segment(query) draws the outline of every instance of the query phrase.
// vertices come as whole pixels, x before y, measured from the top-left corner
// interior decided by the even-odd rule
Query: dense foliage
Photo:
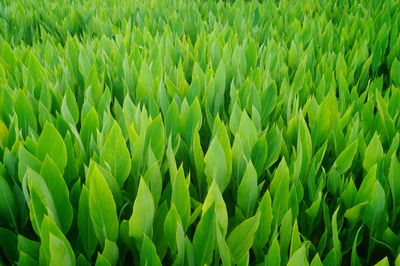
[[[5,264],[40,265],[161,265],[233,265],[261,264],[270,265],[349,265],[394,263],[400,252],[400,165],[399,161],[400,97],[400,1],[325,1],[321,0],[283,1],[96,0],[92,1],[48,0],[2,0],[0,4],[0,260]]]

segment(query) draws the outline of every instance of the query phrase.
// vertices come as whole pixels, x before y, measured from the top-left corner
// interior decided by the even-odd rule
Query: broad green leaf
[[[237,193],[238,201],[238,205],[244,215],[248,217],[252,215],[257,201],[258,196],[257,181],[257,173],[252,163],[249,162],[241,182],[238,188],[238,195]]]
[[[89,211],[91,220],[93,224],[93,228],[98,240],[103,247],[105,244],[105,240],[107,239],[111,241],[116,242],[117,238],[118,238],[119,226],[114,199],[110,189],[107,183],[99,169],[95,167],[91,176],[90,177],[90,181],[88,189],[89,191]]]
[[[96,131],[99,127],[99,121],[98,116],[96,111],[93,107],[82,120],[81,119],[82,123],[80,131],[80,136],[82,140],[82,142],[85,148],[87,153],[89,152],[90,143],[91,139],[96,137]]]
[[[337,216],[339,209],[340,206],[339,206],[334,213],[332,217],[332,237],[333,247],[334,261],[337,265],[341,264],[342,260],[341,244],[339,238],[338,234],[339,230],[337,227]]]
[[[33,228],[38,235],[39,235],[43,219],[47,215],[52,219],[56,220],[55,222],[59,225],[60,223],[52,196],[46,183],[40,175],[34,171],[29,168],[26,176],[27,180],[23,182],[27,182],[27,186],[29,189],[30,195],[29,193],[30,198],[26,200],[29,201],[30,218],[32,223]]]
[[[251,217],[244,221],[235,228],[230,234],[227,240],[227,243],[232,254],[233,258],[236,263],[242,259],[253,244],[254,235],[258,228],[260,220],[260,213],[257,213],[255,216]]]
[[[259,226],[255,235],[254,243],[257,248],[261,248],[265,246],[268,241],[269,238],[272,230],[271,226],[273,217],[272,208],[271,197],[269,191],[267,190],[264,194],[258,207],[257,212],[260,212],[260,222]]]
[[[390,77],[393,84],[399,87],[400,87],[400,61],[396,58],[395,57],[391,66]]]
[[[290,258],[287,264],[289,266],[298,266],[309,265],[307,259],[306,250],[305,246],[303,246],[297,250]]]
[[[351,254],[351,265],[356,266],[362,265],[361,264],[359,258],[357,254],[358,237],[360,232],[362,228],[361,226],[359,229],[358,229],[353,242]]]
[[[172,191],[171,204],[178,206],[177,210],[180,216],[182,223],[184,229],[186,230],[187,227],[189,222],[190,214],[190,197],[188,183],[184,176],[183,168],[181,167],[180,167],[172,185]]]
[[[268,148],[267,141],[265,135],[264,136],[260,136],[255,144],[252,149],[251,154],[251,159],[254,165],[254,167],[257,171],[258,176],[259,176],[263,173],[268,154]]]
[[[370,200],[368,204],[364,209],[363,214],[363,220],[370,230],[373,232],[384,229],[383,224],[384,226],[386,216],[385,211],[385,204],[386,206],[385,197],[385,192],[383,188],[380,184],[379,181],[375,181],[375,183],[370,194]]]
[[[21,235],[18,235],[18,251],[21,255],[23,253],[25,254],[33,259],[38,260],[39,258],[39,256],[40,242],[37,242],[27,238]]]
[[[28,99],[28,98],[25,94],[25,93],[20,90],[19,90],[14,101],[15,111],[18,117],[18,124],[22,131],[23,136],[25,137],[29,134],[29,129],[32,129],[33,131],[37,132],[37,122],[36,117],[31,104]]]
[[[40,172],[41,166],[42,168],[42,163],[38,158],[28,151],[25,147],[22,146],[19,148],[18,155],[19,160],[18,165],[18,177],[21,183],[27,171],[28,167],[37,172]]]
[[[388,259],[388,257],[384,257],[383,259],[378,262],[379,263],[373,264],[376,266],[388,266],[390,265]]]
[[[298,249],[301,249],[301,243],[299,231],[297,220],[295,220],[292,230],[292,233],[290,247],[290,254],[291,258],[295,256],[295,253],[297,253]],[[290,258],[289,260],[290,263]],[[307,262],[307,259],[306,260]]]
[[[226,174],[227,176],[226,160],[225,156],[224,151],[217,137],[212,140],[204,159],[205,166],[204,171],[207,178],[207,182],[210,187],[212,183],[214,179],[223,193],[227,185]]]
[[[9,226],[14,229],[17,229],[17,219],[15,211],[16,207],[16,203],[14,194],[10,186],[6,180],[0,175],[0,215],[1,219],[0,224],[4,226]]]
[[[276,238],[275,238],[272,243],[268,250],[265,263],[267,265],[280,265],[281,263],[280,253],[281,253],[278,239]]]
[[[73,93],[69,88],[66,92],[61,105],[61,113],[64,119],[70,123],[74,124],[75,125],[78,123],[79,119],[79,108],[77,104],[76,99]]]
[[[172,253],[174,254],[177,252],[176,233],[178,225],[179,224],[181,224],[181,219],[176,208],[174,204],[172,203],[171,207],[167,214],[165,218],[164,225],[163,230],[164,228],[164,234],[165,240],[167,243]]]
[[[70,257],[69,250],[70,247],[65,244],[61,239],[51,233],[50,234],[50,239],[49,243],[50,253],[50,264],[48,265],[71,265],[69,266],[75,265],[75,259],[74,257]]]
[[[312,260],[310,264],[312,266],[323,266],[323,264],[321,260],[319,255],[317,254],[319,253],[317,253]]]
[[[155,266],[162,265],[160,259],[157,254],[156,249],[153,243],[150,238],[145,235],[143,237],[143,243],[141,248],[140,259],[140,265],[153,265]]]
[[[43,162],[47,154],[55,162],[61,174],[63,174],[65,167],[67,163],[67,153],[65,145],[63,139],[60,134],[54,126],[47,122],[39,138],[38,143],[37,157]]]
[[[68,188],[63,178],[54,161],[48,156],[46,156],[43,163],[40,173],[41,176],[45,182],[51,195],[52,201],[54,202],[54,206],[57,213],[58,220],[60,224],[60,229],[64,232],[62,233],[67,233],[72,223],[73,217],[73,211],[72,206],[69,200],[69,193]]]
[[[205,200],[202,206],[202,217],[206,214],[211,207],[215,207],[215,212],[217,223],[222,234],[224,236],[226,235],[228,228],[228,216],[226,204],[223,198],[220,190],[215,180],[214,180],[211,185],[209,189]]]
[[[63,260],[63,264],[68,263],[65,265],[75,265],[75,256],[70,244],[67,239],[62,233],[56,224],[48,216],[44,216],[41,227],[40,236],[41,240],[40,253],[39,260],[41,265],[58,265],[60,259]]]
[[[277,221],[281,221],[288,208],[289,198],[289,173],[284,159],[283,158],[274,176],[273,180],[271,184],[271,195],[274,188],[273,199],[273,203],[272,207],[274,215]],[[277,186],[273,186],[274,182]],[[277,180],[276,182],[273,181]]]
[[[354,157],[357,151],[358,145],[358,139],[356,139],[356,140],[344,149],[336,159],[332,167],[338,170],[339,174],[344,174],[351,166],[353,162]]]
[[[389,170],[388,179],[390,187],[391,194],[393,202],[393,205],[396,206],[400,203],[400,184],[398,181],[400,178],[400,164],[395,153],[391,157],[390,165]],[[396,211],[396,210],[397,209],[393,210]]]
[[[355,223],[359,220],[360,216],[361,213],[364,208],[368,203],[368,201],[366,201],[351,207],[352,208],[346,210],[344,214],[344,217],[348,219],[350,222]]]
[[[379,136],[376,134],[374,134],[365,152],[365,156],[364,158],[363,165],[364,169],[368,171],[374,164],[379,162],[383,155],[383,151],[382,144],[381,144]]]
[[[84,249],[86,253],[87,257],[91,257],[94,253],[97,246],[98,242],[93,226],[90,216],[89,209],[89,191],[85,185],[83,185],[81,193],[79,200],[78,215],[78,220],[77,220],[79,232],[79,236]]]
[[[153,120],[152,120],[147,129],[145,141],[145,145],[144,147],[146,151],[148,147],[152,147],[151,148],[155,156],[159,162],[161,162],[163,158],[166,144],[166,140],[164,131],[164,127],[163,122],[161,118],[161,115],[159,115]]]
[[[5,256],[11,262],[15,262],[17,261],[19,257],[18,240],[17,235],[13,232],[12,231],[5,228],[0,228],[0,246]]]
[[[130,155],[127,146],[118,123],[114,122],[114,123],[101,150],[101,161],[104,166],[109,167],[112,174],[116,179],[121,188],[129,174],[131,165],[130,160]]]
[[[246,111],[243,111],[241,117],[238,132],[243,142],[243,146],[244,148],[245,154],[250,154],[251,150],[256,142],[258,138],[258,133],[256,128],[254,124],[250,118],[249,117]]]
[[[196,261],[198,265],[210,264],[211,263],[214,250],[215,246],[216,232],[216,225],[215,220],[216,211],[213,203],[208,209],[202,217],[196,227],[193,239],[193,245],[196,257]]]
[[[119,257],[119,252],[117,244],[107,239],[106,238],[102,255],[112,264],[110,265],[117,265]]]
[[[142,178],[140,181],[136,199],[133,206],[133,210],[132,215],[129,220],[129,236],[133,237],[140,240],[145,235],[152,238],[153,230],[153,221],[155,213],[155,208],[154,204],[153,197],[146,183]]]
[[[219,253],[221,258],[222,264],[223,265],[231,265],[231,258],[232,256],[229,248],[226,242],[224,237],[221,232],[219,228],[216,229],[217,240],[217,244]]]

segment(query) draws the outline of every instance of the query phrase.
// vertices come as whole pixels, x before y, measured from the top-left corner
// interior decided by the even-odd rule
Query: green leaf
[[[54,161],[48,156],[46,156],[43,163],[40,173],[41,176],[45,182],[51,195],[54,206],[57,213],[58,220],[60,223],[60,228],[63,233],[67,233],[72,223],[73,217],[73,211],[72,206],[69,200],[69,193],[68,188],[65,182]]]
[[[50,264],[48,265],[67,265],[65,266],[71,265],[69,266],[75,265],[75,259],[70,257],[69,254],[69,247],[59,238],[51,233],[50,234],[50,239],[49,243],[50,253]]]
[[[363,216],[363,220],[370,230],[374,232],[377,230],[384,230],[384,220],[386,215],[385,210],[385,191],[377,179],[370,193],[370,200],[368,205],[364,209]]]
[[[378,163],[383,156],[383,149],[378,135],[374,134],[365,152],[365,156],[364,158],[363,165],[364,169],[368,171],[375,163]]]
[[[378,262],[379,263],[374,264],[374,266],[388,266],[390,265],[387,257],[384,257],[383,259]]]
[[[198,265],[210,264],[211,263],[214,250],[215,241],[216,237],[216,231],[215,216],[216,210],[213,204],[205,213],[200,220],[196,228],[193,239],[193,245],[196,257],[196,261]]]
[[[64,143],[63,139],[55,127],[51,123],[46,123],[46,124],[39,138],[38,143],[37,156],[40,160],[44,161],[47,154],[56,164],[61,174],[63,174],[67,161],[67,154],[66,147]]]
[[[256,142],[258,138],[258,133],[256,128],[254,124],[250,118],[249,117],[246,111],[243,111],[241,117],[239,126],[238,133],[242,140],[245,154],[250,154],[251,150]]]
[[[394,206],[398,206],[398,203],[400,203],[400,182],[397,181],[400,179],[400,164],[395,153],[391,157],[388,178],[390,189]],[[396,211],[396,210],[397,209],[393,210]]]
[[[37,242],[24,237],[25,236],[19,235],[18,236],[18,251],[21,255],[23,253],[25,254],[33,259],[38,260],[39,258],[39,256],[40,242]]]
[[[266,258],[266,262],[265,260],[266,265],[280,265],[281,263],[280,253],[281,253],[278,239],[276,238],[275,238],[272,243],[268,250],[268,252]]]
[[[336,169],[340,173],[338,174],[343,174],[351,167],[354,157],[357,152],[358,144],[358,139],[357,139],[344,149],[336,159],[332,167]]]
[[[202,124],[202,115],[200,103],[197,97],[196,97],[190,107],[184,109],[182,106],[181,117],[181,125],[182,129],[181,131],[185,141],[189,144],[193,142],[193,136],[196,130],[200,129]],[[179,125],[179,121],[175,121],[176,117],[173,118],[175,119],[171,122]]]
[[[256,233],[255,236],[254,242],[256,247],[260,249],[264,247],[268,241],[272,228],[271,228],[273,216],[271,200],[271,197],[269,191],[267,190],[264,194],[258,207],[257,212],[260,212],[260,223]]]
[[[211,207],[215,207],[216,217],[217,223],[222,234],[224,236],[226,235],[228,228],[228,217],[227,208],[225,202],[223,198],[220,190],[215,180],[214,180],[211,185],[208,191],[208,193],[202,207],[202,217],[206,214]]]
[[[190,197],[188,183],[184,176],[183,167],[180,167],[178,170],[177,175],[172,185],[172,191],[171,204],[173,204],[180,207],[177,210],[181,219],[183,227],[185,231],[188,226],[189,221],[190,217]]]
[[[204,172],[207,178],[207,182],[209,186],[212,184],[213,180],[215,180],[219,187],[222,193],[227,185],[226,174],[227,176],[226,160],[224,151],[217,137],[212,140],[204,159],[205,165]]]
[[[238,188],[238,195],[237,193],[238,201],[238,205],[244,215],[248,217],[252,215],[257,201],[258,196],[257,181],[257,173],[251,161],[248,164],[245,172],[241,182]]]
[[[139,240],[145,235],[152,238],[153,230],[153,221],[155,213],[155,208],[154,204],[153,197],[146,183],[142,178],[140,181],[136,199],[133,206],[133,212],[131,217],[129,220],[129,236],[133,237]]]
[[[30,217],[33,228],[37,234],[39,234],[43,218],[46,214],[53,219],[59,224],[60,222],[57,216],[56,208],[50,192],[43,178],[39,174],[32,170],[28,169],[26,182],[29,189],[30,195],[30,199],[26,199],[29,203]]]
[[[356,235],[353,242],[351,254],[351,265],[353,266],[357,266],[361,265],[359,258],[357,254],[358,237],[360,232],[362,228],[362,225],[357,231]]]
[[[233,258],[236,263],[239,262],[251,247],[253,244],[254,235],[258,228],[260,219],[260,213],[257,213],[255,216],[251,217],[244,221],[235,228],[230,234],[227,240],[227,243],[231,251]]]
[[[381,119],[383,124],[384,130],[383,132],[385,133],[383,137],[390,141],[391,142],[395,136],[396,132],[395,126],[394,122],[391,117],[388,110],[388,106],[385,101],[377,90],[376,94],[376,98],[379,115]]]
[[[81,193],[79,200],[78,215],[78,220],[77,220],[79,232],[79,237],[88,258],[90,258],[94,253],[97,246],[98,242],[93,226],[90,216],[89,209],[89,192],[86,186],[83,185]]]
[[[310,264],[312,266],[323,266],[323,264],[318,253],[314,256],[314,257]]]
[[[157,253],[154,245],[150,238],[145,235],[143,237],[143,243],[141,248],[140,259],[140,265],[153,265],[155,266],[162,265]]]
[[[129,174],[131,166],[130,158],[130,154],[118,123],[114,122],[114,123],[101,150],[101,162],[104,166],[109,167],[112,174],[116,179],[121,188]]]
[[[147,129],[146,133],[145,144],[144,149],[147,150],[149,146],[159,162],[162,162],[164,154],[166,143],[164,128],[163,122],[161,118],[161,115],[159,115],[153,120],[152,120]]]
[[[95,165],[92,175],[89,177],[90,181],[88,189],[89,191],[89,209],[90,217],[92,221],[94,231],[101,245],[104,246],[106,238],[107,239],[114,242],[118,239],[119,226],[114,199],[110,189],[107,183],[99,169]]]
[[[18,152],[18,156],[19,160],[18,165],[18,177],[21,183],[27,171],[28,167],[37,172],[40,172],[40,170],[42,166],[42,162],[36,157],[28,151],[27,151],[25,147],[21,146]]]
[[[351,222],[355,224],[359,219],[360,217],[360,215],[365,206],[368,204],[368,201],[366,201],[352,207],[352,208],[346,210],[345,214],[344,212],[344,217],[348,219]]]
[[[73,93],[70,89],[67,89],[61,105],[61,113],[64,119],[75,126],[78,123],[79,119],[79,109],[77,104],[76,99]]]
[[[341,245],[338,234],[337,221],[337,216],[340,206],[339,206],[334,213],[332,217],[332,236],[333,248],[333,252],[334,256],[335,264],[340,265],[342,261]]]
[[[18,119],[18,125],[22,130],[22,134],[24,137],[28,136],[29,132],[30,128],[31,129],[35,132],[37,132],[37,122],[36,117],[31,104],[28,99],[28,98],[25,94],[25,93],[20,90],[19,90],[14,102],[14,107],[16,115],[17,113]]]
[[[307,259],[306,251],[305,246],[303,246],[297,250],[290,258],[287,264],[289,266],[298,266],[309,265]]]
[[[98,266],[112,266],[111,264],[107,259],[106,257],[101,254],[98,254],[97,256],[95,265]]]
[[[17,219],[15,211],[16,207],[16,203],[14,194],[6,180],[0,175],[0,218],[1,216],[0,224],[9,226],[14,229],[17,229]]]
[[[393,61],[391,68],[390,75],[391,80],[393,84],[399,87],[400,87],[400,62],[396,57]]]
[[[83,144],[87,153],[89,152],[90,143],[91,139],[96,137],[97,132],[96,132],[99,127],[99,123],[98,116],[96,111],[93,107],[82,120],[82,125],[80,131],[80,135]]]
[[[172,202],[170,210],[168,212],[164,222],[164,232],[165,240],[170,248],[172,253],[175,254],[177,251],[176,235],[178,224],[181,224],[181,219],[176,208],[174,204]]]
[[[106,238],[102,255],[109,261],[111,265],[117,265],[119,257],[119,250],[117,244],[107,239]]]
[[[272,208],[275,215],[276,221],[280,221],[282,219],[288,208],[289,198],[289,178],[290,178],[288,170],[286,163],[283,158],[275,173],[274,178],[271,184],[271,195],[274,190],[273,199],[273,203]],[[274,189],[276,186],[276,190]],[[278,184],[276,185],[273,184]]]
[[[15,262],[19,259],[18,240],[17,235],[10,230],[9,230],[5,228],[0,228],[0,246],[4,254],[8,259],[11,262]]]
[[[301,249],[301,243],[297,219],[296,219],[293,226],[292,231],[291,241],[290,246],[290,254],[291,258],[294,257],[298,250],[299,249]],[[290,263],[290,258],[289,260]],[[307,262],[307,259],[306,260]]]
[[[231,258],[232,256],[229,248],[226,242],[224,237],[221,232],[219,228],[218,227],[216,231],[217,237],[217,244],[219,253],[221,258],[222,264],[223,265],[231,265]]]
[[[55,223],[48,216],[44,216],[41,228],[40,234],[41,242],[39,260],[41,265],[60,265],[57,260],[62,259],[63,261],[62,265],[66,264],[67,265],[75,265],[75,256],[71,246],[66,237],[62,233]]]

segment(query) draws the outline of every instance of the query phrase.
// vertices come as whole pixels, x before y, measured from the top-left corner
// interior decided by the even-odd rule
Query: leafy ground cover
[[[34,265],[161,265],[249,265],[348,265],[400,263],[400,165],[399,161],[400,97],[400,1],[328,1],[316,0],[294,1],[195,1],[173,0],[127,1],[5,0],[0,2],[0,260],[5,264]]]

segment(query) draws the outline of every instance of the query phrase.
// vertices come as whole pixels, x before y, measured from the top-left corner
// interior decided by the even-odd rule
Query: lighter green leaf
[[[233,258],[236,263],[240,261],[246,254],[253,244],[254,235],[258,228],[260,220],[260,213],[257,213],[255,216],[251,217],[244,221],[240,224],[232,231],[227,240],[228,245],[232,254]]]
[[[145,181],[141,177],[140,181],[136,199],[133,206],[133,212],[131,217],[129,220],[129,235],[137,239],[142,239],[143,235],[147,235],[148,237],[152,237],[153,229],[153,221],[155,213],[155,208],[154,204],[153,197]]]
[[[244,215],[247,217],[251,216],[255,207],[257,200],[258,196],[257,181],[257,173],[251,161],[250,161],[247,166],[246,170],[243,177],[238,189],[238,205]]]
[[[46,124],[40,136],[38,141],[37,156],[40,160],[44,161],[47,154],[56,164],[61,174],[62,174],[67,163],[67,154],[66,147],[64,143],[63,139],[55,127],[51,123],[46,123]]]
[[[116,211],[116,207],[113,196],[109,187],[107,183],[99,169],[95,165],[92,175],[88,178],[90,178],[89,189],[89,211],[93,226],[94,231],[101,245],[104,246],[106,239],[116,242],[118,237],[119,227],[118,219]]]
[[[126,143],[121,130],[118,124],[115,121],[102,148],[101,153],[101,163],[104,165],[109,167],[112,174],[116,179],[121,188],[129,174],[131,165],[130,156]]]
[[[374,164],[379,162],[383,155],[383,149],[378,135],[374,134],[365,152],[365,156],[364,158],[363,165],[364,169],[368,171]]]

